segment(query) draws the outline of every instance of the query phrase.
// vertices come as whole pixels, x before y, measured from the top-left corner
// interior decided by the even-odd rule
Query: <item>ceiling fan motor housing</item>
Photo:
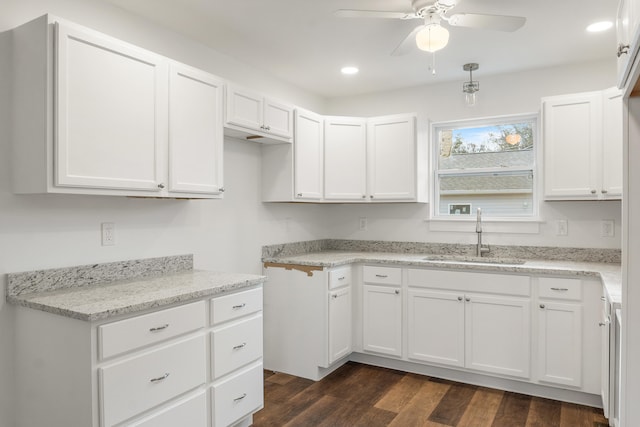
[[[449,10],[455,6],[458,0],[412,0],[412,7],[416,14],[423,17],[428,13],[441,12],[445,12]]]

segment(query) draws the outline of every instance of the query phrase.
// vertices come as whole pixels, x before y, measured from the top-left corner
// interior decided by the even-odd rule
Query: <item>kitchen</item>
[[[228,138],[225,142],[224,163],[226,192],[223,200],[192,201],[70,195],[16,195],[11,192],[9,158],[10,136],[9,99],[12,89],[5,78],[10,66],[7,60],[0,64],[1,86],[0,123],[2,146],[1,210],[0,273],[4,273],[192,253],[197,269],[261,273],[261,247],[265,245],[330,238],[367,240],[416,241],[472,244],[476,237],[473,224],[463,232],[434,231],[425,221],[429,214],[427,204],[388,204],[373,206],[341,204],[334,205],[262,203],[261,175],[262,155],[260,145]],[[540,97],[604,89],[615,85],[615,63],[606,59],[498,75],[476,75],[482,85],[479,104],[473,109],[461,108],[460,85],[467,75],[461,71],[455,80],[377,94],[325,98],[296,87],[198,43],[183,35],[105,2],[55,1],[5,1],[0,7],[0,26],[5,31],[46,13],[52,13],[143,47],[316,112],[367,117],[417,111],[419,117],[433,122],[540,111]],[[590,202],[559,202],[541,203],[541,221],[538,234],[493,232],[488,224],[484,240],[491,245],[522,245],[621,249],[621,205],[620,201]],[[14,334],[12,308],[1,299],[0,306],[0,381],[1,385],[0,422],[12,426],[13,407],[24,403],[13,401],[12,391],[14,355],[11,350]],[[100,223],[115,223],[115,246],[100,246]],[[614,220],[614,237],[600,237],[601,220]],[[568,235],[556,236],[556,220],[568,220]],[[359,226],[359,218],[367,218],[367,227],[362,231]],[[7,48],[9,41],[5,35],[0,41],[3,50]],[[438,104],[429,103],[428,99],[438,99]]]

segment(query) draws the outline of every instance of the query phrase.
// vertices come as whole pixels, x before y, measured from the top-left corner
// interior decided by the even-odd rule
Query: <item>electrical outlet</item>
[[[359,230],[364,231],[366,231],[368,226],[368,222],[366,217],[360,217],[359,220]]]
[[[614,237],[615,231],[615,225],[614,220],[602,220],[601,223],[601,237]]]
[[[567,236],[568,234],[568,221],[566,220],[557,220],[556,223],[556,235],[559,236]]]
[[[108,222],[110,223],[101,223],[101,242],[102,246],[110,246],[115,245],[115,223]]]

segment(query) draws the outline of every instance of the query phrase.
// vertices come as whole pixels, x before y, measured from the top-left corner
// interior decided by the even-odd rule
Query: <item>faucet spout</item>
[[[477,208],[476,231],[478,238],[476,249],[476,257],[482,257],[484,253],[486,253],[490,251],[488,245],[482,245],[482,225],[481,208]]]

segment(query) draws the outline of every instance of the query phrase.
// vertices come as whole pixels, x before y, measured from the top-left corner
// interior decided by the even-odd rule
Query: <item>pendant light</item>
[[[479,68],[479,64],[475,63],[468,63],[463,65],[463,71],[469,71],[470,76],[468,82],[463,82],[463,92],[465,95],[465,102],[467,106],[472,107],[476,104],[477,100],[477,93],[479,90],[479,81],[473,81],[472,72]]]

